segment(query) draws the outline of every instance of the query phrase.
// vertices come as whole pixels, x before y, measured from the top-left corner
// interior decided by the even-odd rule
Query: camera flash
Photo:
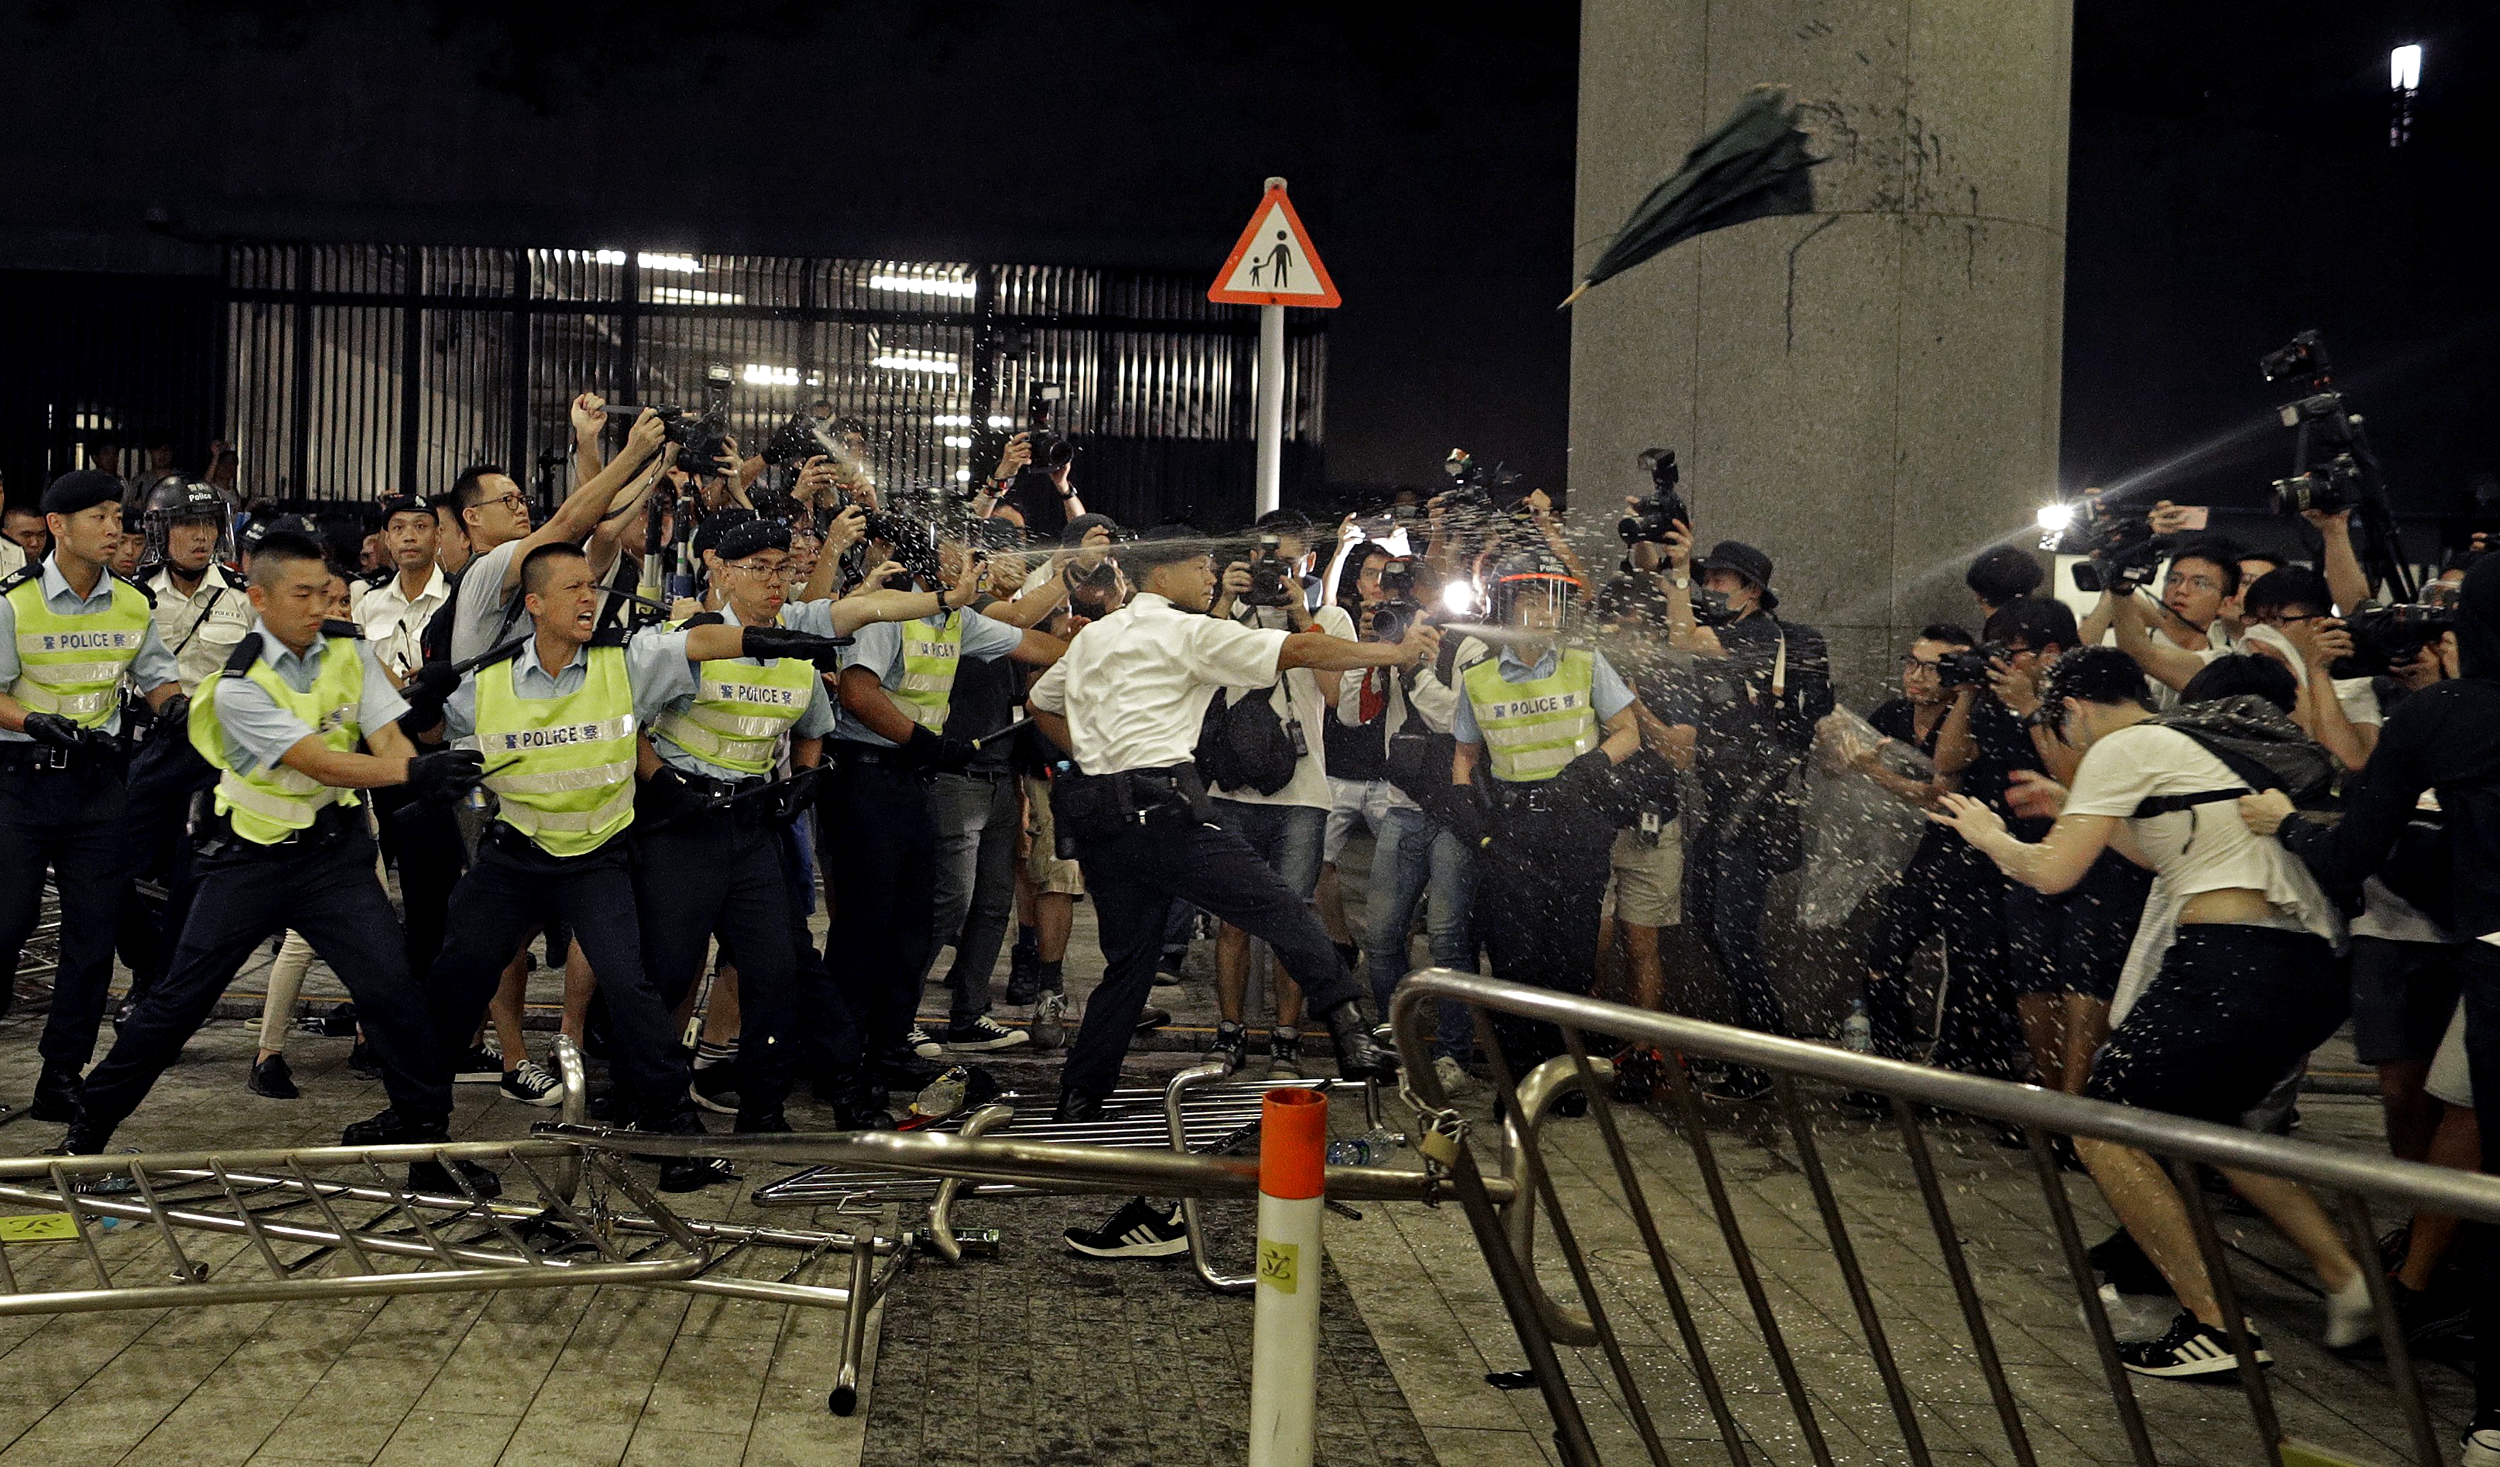
[[[1453,580],[1445,586],[1442,597],[1446,610],[1454,614],[1463,614],[1473,611],[1475,603],[1475,589],[1471,583],[1463,580]]]
[[[2038,511],[2036,518],[2038,526],[2044,531],[2061,532],[2069,528],[2073,522],[2074,512],[2070,505],[2060,503],[2045,505]]]

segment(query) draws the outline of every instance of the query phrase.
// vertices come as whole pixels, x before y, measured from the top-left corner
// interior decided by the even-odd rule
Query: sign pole
[[[1280,507],[1284,380],[1284,307],[1274,305],[1260,307],[1260,329],[1256,387],[1256,513],[1263,515]]]
[[[1254,382],[1256,447],[1254,493],[1256,512],[1263,515],[1280,507],[1286,373],[1284,311],[1287,304],[1327,310],[1340,304],[1340,298],[1289,201],[1284,177],[1268,177],[1261,202],[1208,292],[1211,301],[1260,307],[1259,347]]]

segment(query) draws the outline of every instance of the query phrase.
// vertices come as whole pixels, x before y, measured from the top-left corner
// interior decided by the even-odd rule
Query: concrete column
[[[1582,521],[1642,486],[1633,457],[1651,443],[1677,450],[1700,538],[1748,540],[1773,556],[1783,614],[1829,632],[1844,697],[1861,704],[1879,695],[1908,631],[1933,618],[1973,623],[1977,609],[1958,579],[1971,554],[2020,531],[2056,488],[2072,0],[1584,0],[1574,265],[1586,267],[1643,193],[1756,82],[1789,85],[1829,162],[1816,170],[1817,213],[1751,222],[1688,242],[1595,289],[1574,306],[1569,484]]]

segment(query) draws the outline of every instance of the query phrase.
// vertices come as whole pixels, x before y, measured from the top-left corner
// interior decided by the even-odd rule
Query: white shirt
[[[429,566],[427,580],[415,599],[406,596],[399,574],[379,586],[360,586],[351,612],[382,663],[403,679],[423,661],[422,633],[449,597],[449,582],[438,566]]]
[[[1384,711],[1376,729],[1383,740],[1402,730],[1411,719],[1432,732],[1449,733],[1459,696],[1455,689],[1439,681],[1436,662],[1428,661],[1419,668],[1410,692],[1401,674],[1394,667],[1344,672],[1336,712],[1340,724],[1363,728],[1361,709],[1363,690],[1368,681],[1385,699]],[[1393,808],[1418,809],[1417,803],[1395,784],[1383,779],[1387,802]]]
[[[2156,645],[2187,651],[2208,665],[2225,656],[2237,654],[2245,649],[2218,620],[2206,629],[2207,646],[2202,649],[2185,649],[2173,638],[2166,624],[2157,624],[2149,629],[2149,637]],[[2179,707],[2181,692],[2156,678],[2147,677],[2156,710],[2166,712]]]
[[[1268,692],[1269,703],[1280,719],[1299,723],[1305,751],[1296,761],[1293,777],[1273,795],[1252,788],[1219,788],[1215,792],[1223,798],[1253,804],[1330,808],[1333,802],[1326,768],[1323,723],[1331,714],[1313,671],[1297,668],[1286,671],[1279,688]],[[1356,638],[1351,615],[1333,604],[1321,607],[1313,618],[1313,629],[1348,641]],[[1279,608],[1243,608],[1244,625],[1259,626],[1270,615],[1282,620],[1287,614]]]
[[[1183,611],[1158,594],[1140,593],[1123,607],[1086,626],[1029,692],[1032,707],[1068,719],[1076,762],[1090,774],[1171,767],[1191,761],[1206,711],[1217,689],[1255,689],[1275,683],[1286,632],[1245,627],[1229,620]]]
[[[2238,888],[2258,891],[2276,908],[2284,926],[2306,929],[2340,946],[2344,932],[2336,909],[2305,865],[2274,840],[2255,836],[2242,821],[2235,800],[2222,800],[2163,815],[2134,820],[2132,811],[2147,797],[2196,794],[2245,787],[2244,781],[2187,734],[2150,723],[2120,729],[2096,741],[2086,752],[2064,807],[2064,813],[2128,818],[2137,843],[2157,872],[2111,1008],[2112,1021],[2118,1023],[2156,974],[2187,898],[2208,891]]]
[[[0,578],[14,573],[26,565],[24,550],[13,541],[0,536]]]
[[[161,570],[145,583],[155,598],[153,616],[159,638],[176,657],[177,679],[185,695],[195,693],[201,681],[221,670],[257,618],[242,582],[214,561],[206,569],[195,592],[186,594],[175,584],[170,571]]]

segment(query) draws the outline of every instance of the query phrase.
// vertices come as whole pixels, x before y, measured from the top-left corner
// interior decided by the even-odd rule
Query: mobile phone
[[[2174,511],[2179,517],[2179,528],[2188,531],[2202,531],[2208,528],[2210,516],[2210,506],[2174,506]]]

